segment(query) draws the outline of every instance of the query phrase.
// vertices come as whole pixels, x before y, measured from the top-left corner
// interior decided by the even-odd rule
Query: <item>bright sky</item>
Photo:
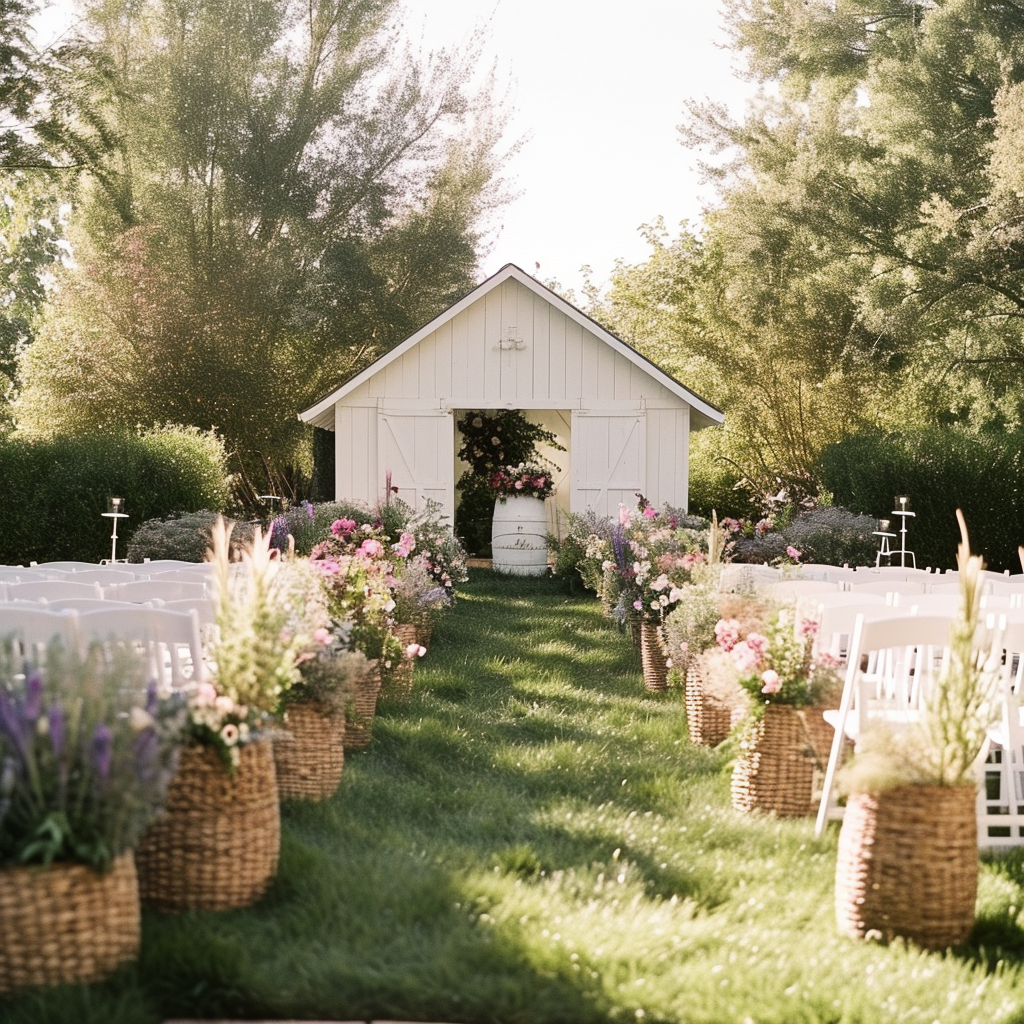
[[[544,280],[555,279],[578,293],[583,280],[580,267],[590,265],[596,283],[605,283],[618,257],[632,264],[644,260],[648,250],[637,229],[661,215],[671,231],[685,218],[696,226],[710,194],[700,184],[695,155],[682,147],[677,131],[685,100],[707,98],[726,103],[738,114],[752,87],[733,78],[733,59],[724,44],[718,0],[404,0],[407,33],[424,51],[461,46],[483,24],[487,37],[483,65],[497,61],[500,82],[511,81],[514,115],[509,135],[530,137],[506,169],[519,195],[499,216],[498,238],[482,267],[487,275],[511,261]],[[56,0],[45,20],[44,38],[66,26],[72,3]]]
[[[514,133],[532,136],[508,168],[521,194],[502,214],[503,227],[483,269],[489,274],[510,261],[517,264],[544,280],[553,278],[578,291],[581,281],[580,266],[591,265],[597,283],[605,282],[617,258],[640,263],[648,252],[637,228],[661,215],[671,231],[685,218],[696,225],[710,193],[700,185],[695,155],[682,147],[677,131],[685,100],[711,98],[739,112],[752,87],[733,78],[733,59],[726,49],[717,0],[405,0],[408,31],[428,49],[462,43],[478,23],[486,23],[489,37],[486,53],[513,82]]]

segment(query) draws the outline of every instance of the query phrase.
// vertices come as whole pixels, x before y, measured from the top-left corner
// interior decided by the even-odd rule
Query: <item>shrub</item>
[[[0,478],[4,483],[6,509],[4,529],[0,536],[0,563],[77,559],[97,561],[110,552],[110,520],[102,518],[110,495],[124,496],[130,519],[119,521],[119,538],[127,541],[144,521],[176,511],[192,512],[198,509],[223,509],[229,497],[223,445],[216,436],[188,428],[168,428],[140,434],[94,434],[35,439],[14,435],[0,439]]]
[[[689,463],[688,505],[691,514],[710,519],[713,510],[717,513],[719,519],[728,517],[740,519],[755,517],[756,509],[748,489],[739,486],[744,477],[738,467],[721,455],[721,431],[711,428],[691,436]]]
[[[780,532],[785,542],[801,551],[801,561],[838,565],[874,565],[879,539],[871,534],[877,529],[877,521],[869,516],[859,515],[839,507],[821,506],[813,510],[797,516]]]
[[[983,552],[991,569],[1020,571],[1017,547],[1024,539],[1024,438],[1021,434],[992,436],[972,434],[957,428],[931,428],[895,434],[876,433],[853,435],[823,450],[818,471],[823,486],[832,492],[836,503],[874,518],[891,518],[895,494],[907,494],[916,517],[908,522],[908,547],[915,552],[918,566],[954,568],[959,533],[955,516],[957,507],[963,509],[975,548]]]
[[[142,562],[146,559],[174,559],[197,562],[203,561],[212,543],[212,528],[220,517],[220,513],[208,510],[194,512],[149,520],[137,527],[127,548],[127,557],[130,562]],[[235,522],[231,535],[232,555],[237,558],[242,546],[250,542],[253,536],[254,524],[246,522]]]

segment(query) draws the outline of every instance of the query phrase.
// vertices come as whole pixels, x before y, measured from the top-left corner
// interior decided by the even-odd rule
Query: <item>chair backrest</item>
[[[195,599],[191,598],[180,600],[172,600],[164,602],[162,606],[169,611],[189,612],[195,610],[202,630],[216,623],[216,610],[212,598]]]
[[[101,568],[100,562],[88,562],[72,560],[65,560],[63,561],[54,561],[39,563],[32,562],[30,567],[45,570],[56,570],[60,571],[71,572]]]
[[[882,594],[895,593],[906,594],[925,593],[926,585],[923,579],[908,580],[892,577],[885,579],[879,579],[862,582],[855,580],[848,582],[848,590],[853,593],[867,593]]]
[[[719,589],[723,592],[740,591],[750,589],[764,589],[781,580],[781,570],[775,567],[760,564],[730,563],[722,567]]]
[[[80,636],[85,645],[95,641],[107,644],[124,644],[146,650],[149,655],[151,671],[162,685],[180,688],[193,681],[202,681],[206,675],[203,659],[198,617],[195,611],[186,612],[170,611],[160,608],[135,605],[83,612],[78,618]]]
[[[191,582],[206,583],[214,578],[215,570],[212,564],[208,563],[189,568],[167,569],[151,572],[148,578],[151,582]]]
[[[5,567],[0,569],[0,582],[11,583],[25,582],[41,580],[67,579],[68,574],[55,570],[12,568]]]
[[[12,638],[17,648],[17,653],[22,657],[37,664],[42,663],[47,645],[57,639],[69,650],[79,648],[78,617],[74,611],[58,611],[27,604],[1,604],[0,609],[0,638]]]
[[[858,728],[868,717],[884,717],[895,725],[908,723],[917,715],[930,690],[932,678],[941,672],[948,662],[951,629],[954,618],[948,615],[888,616],[877,619],[859,615],[854,626],[842,695],[816,823],[816,835],[820,836],[829,818],[837,813],[832,791],[852,711],[857,713]]]
[[[192,599],[200,600],[208,596],[205,584],[201,582],[193,582],[145,580],[112,585],[104,589],[104,596],[109,599],[139,603],[155,600],[166,601]]]
[[[795,579],[791,580],[782,580],[772,586],[772,593],[775,598],[783,600],[791,598],[800,598],[810,595],[839,592],[840,584],[836,582],[830,582],[825,580],[805,579]]]
[[[129,570],[110,567],[102,567],[86,570],[76,571],[68,577],[72,582],[97,583],[104,587],[118,583],[131,582],[136,579],[136,574]]]
[[[32,581],[7,585],[8,600],[30,601],[43,599],[54,600],[73,597],[91,597],[102,599],[104,590],[95,583],[78,582],[68,579]]]
[[[38,602],[41,607],[52,610],[61,610],[72,609],[80,613],[88,611],[120,609],[132,609],[138,607],[138,604],[95,598],[65,598],[53,600],[45,599]],[[159,607],[163,602],[149,602],[148,606]]]
[[[921,614],[955,615],[959,610],[961,599],[959,593],[944,593],[900,594],[896,593],[893,607],[902,611],[907,610],[914,614]]]
[[[927,592],[933,594],[955,594],[959,595],[961,592],[961,584],[958,578],[949,582],[945,582],[945,577],[937,577],[943,582],[935,582],[929,585]],[[993,582],[989,580],[981,580],[980,583],[982,594],[992,593],[994,585]]]
[[[169,569],[200,567],[211,563],[172,559],[154,559],[152,560],[147,558],[141,563],[130,563],[134,566],[141,572],[154,572]]]
[[[844,593],[842,597],[852,599],[847,601],[832,603],[832,595],[823,595],[818,604],[817,619],[819,624],[815,647],[816,653],[826,653],[842,662],[846,661],[858,616],[871,617],[892,617],[894,610],[886,604],[882,595]]]

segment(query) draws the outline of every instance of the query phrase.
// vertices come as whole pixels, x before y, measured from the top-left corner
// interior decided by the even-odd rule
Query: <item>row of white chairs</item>
[[[58,600],[69,598],[90,598],[100,600],[112,600],[140,603],[153,600],[180,600],[189,599],[202,600],[209,596],[211,589],[207,582],[170,580],[136,580],[114,583],[104,586],[99,582],[81,582],[69,579],[65,580],[38,580],[14,583],[0,581],[0,601],[19,601]]]
[[[14,603],[0,606],[0,636],[14,642],[19,656],[34,662],[44,659],[46,646],[56,640],[67,648],[84,652],[91,644],[98,643],[107,648],[123,645],[144,651],[148,659],[150,675],[161,685],[172,688],[182,688],[190,683],[199,682],[206,678],[199,613],[195,608],[175,609],[145,605],[116,604],[111,606],[81,610],[73,608],[55,609],[41,605]]]

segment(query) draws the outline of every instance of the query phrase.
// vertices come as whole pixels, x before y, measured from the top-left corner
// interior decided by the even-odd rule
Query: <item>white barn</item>
[[[689,433],[723,421],[724,414],[518,267],[509,263],[438,317],[299,416],[304,421],[336,432],[335,496],[372,503],[383,496],[388,471],[401,499],[420,509],[428,497],[440,502],[452,522],[457,498],[454,484],[465,467],[456,463],[461,441],[455,422],[466,412],[516,409],[553,432],[567,451],[546,453],[556,465],[557,507],[575,512],[590,507],[603,514],[615,514],[620,502],[633,506],[639,491],[654,505],[687,506]]]

